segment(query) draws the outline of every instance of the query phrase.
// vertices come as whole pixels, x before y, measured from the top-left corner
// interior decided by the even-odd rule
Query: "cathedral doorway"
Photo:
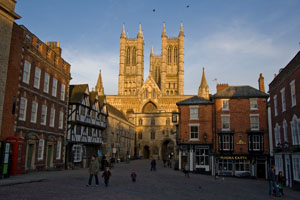
[[[167,140],[163,142],[162,145],[161,152],[162,158],[163,160],[167,160],[169,157],[169,155],[173,156],[174,154],[174,142],[170,140]]]
[[[150,155],[150,151],[149,146],[144,146],[143,153],[144,160],[145,159],[149,159]]]

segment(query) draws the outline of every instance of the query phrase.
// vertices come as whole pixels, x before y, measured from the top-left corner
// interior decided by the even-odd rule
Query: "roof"
[[[128,121],[128,120],[123,112],[119,110],[113,106],[107,103],[107,108],[109,116],[110,115],[114,115],[126,121]]]
[[[103,101],[107,98],[106,97],[105,95],[101,96],[98,96],[98,101],[100,108],[102,108],[105,102]]]
[[[269,95],[254,88],[250,86],[229,86],[229,87],[219,92],[212,96],[214,98],[253,98],[258,97],[265,98],[269,97]]]
[[[274,88],[281,84],[283,81],[287,80],[287,76],[288,78],[294,71],[300,67],[300,50],[295,56],[284,68],[280,70],[279,74],[275,77],[269,85],[270,91]]]
[[[93,104],[95,101],[96,97],[98,93],[96,91],[92,91],[91,93],[90,91],[90,102]]]
[[[182,101],[176,103],[176,105],[192,105],[207,104],[212,104],[214,103],[210,101],[197,96],[193,96],[193,97],[186,99]]]
[[[69,102],[76,103],[81,103],[83,96],[85,92],[86,88],[88,88],[88,84],[80,84],[78,85],[70,85],[69,94]]]

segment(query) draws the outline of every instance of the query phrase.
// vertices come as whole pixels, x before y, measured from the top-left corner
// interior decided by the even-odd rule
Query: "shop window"
[[[73,150],[73,162],[81,162],[82,160],[82,156],[83,150],[81,145],[73,145],[72,152]]]
[[[205,165],[209,165],[209,161],[208,150],[207,148],[203,149],[205,148],[197,148],[195,153],[196,159],[196,165],[205,166]]]

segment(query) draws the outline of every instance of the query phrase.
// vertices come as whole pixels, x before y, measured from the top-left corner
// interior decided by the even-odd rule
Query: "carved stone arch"
[[[157,106],[151,101],[147,102],[143,107],[142,112],[145,113],[153,113],[157,112]]]
[[[25,140],[39,140],[40,138],[38,134],[32,132],[30,133],[25,136]]]

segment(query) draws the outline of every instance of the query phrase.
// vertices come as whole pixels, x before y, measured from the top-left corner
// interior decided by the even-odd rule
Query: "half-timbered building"
[[[80,85],[70,85],[70,95],[68,111],[68,120],[67,139],[68,143],[67,148],[67,161],[70,166],[76,166],[85,167],[87,159],[92,155],[97,154],[101,152],[102,138],[102,134],[107,124],[107,114],[105,98],[102,97],[99,99],[97,92],[90,92],[87,84]]]

